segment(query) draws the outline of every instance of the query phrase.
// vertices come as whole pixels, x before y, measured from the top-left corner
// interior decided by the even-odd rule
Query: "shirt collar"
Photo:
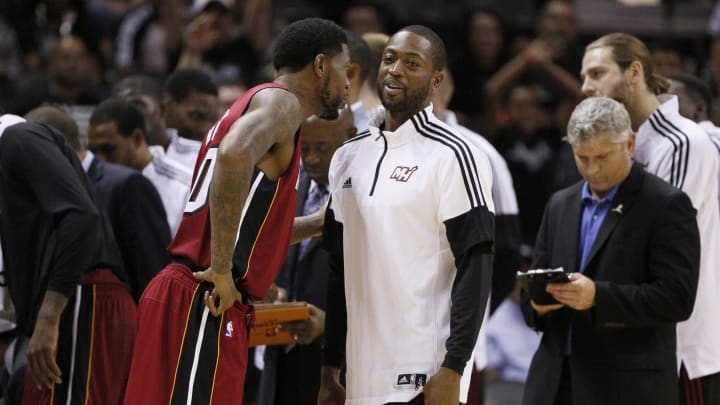
[[[82,162],[81,162],[83,169],[86,173],[89,172],[90,167],[94,159],[94,155],[90,150],[86,150],[85,152],[85,156]]]
[[[421,110],[404,122],[394,131],[380,130],[380,127],[384,124],[385,118],[385,108],[380,108],[374,113],[369,122],[369,127],[372,134],[377,136],[382,132],[386,137],[387,143],[390,148],[404,144],[410,141],[413,137],[418,135],[418,131],[427,126],[431,118],[435,118],[433,114],[433,106],[431,102],[428,106]]]
[[[619,188],[620,184],[618,184],[612,188],[608,194],[604,197],[599,200],[593,197],[589,189],[589,184],[585,181],[582,188],[581,197],[582,201],[586,204],[593,202],[599,204],[613,201],[616,194]]]

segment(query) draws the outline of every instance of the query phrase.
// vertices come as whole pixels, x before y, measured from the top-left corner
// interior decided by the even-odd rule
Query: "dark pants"
[[[573,405],[572,396],[572,389],[570,369],[569,362],[567,356],[563,361],[562,373],[561,374],[560,381],[554,404],[557,405]]]
[[[720,373],[718,373],[690,380],[684,366],[682,366],[680,374],[680,405],[711,405],[720,404]]]

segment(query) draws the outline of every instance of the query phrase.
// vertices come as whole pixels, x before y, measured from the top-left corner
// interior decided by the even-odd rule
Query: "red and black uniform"
[[[47,126],[31,123],[21,123],[9,127],[0,134],[0,225],[8,288],[16,307],[19,339],[29,339],[35,329],[37,314],[47,290],[65,295],[69,301],[61,316],[56,361],[62,373],[62,384],[54,385],[53,389],[36,389],[29,375],[25,379],[24,404],[112,404],[122,398],[129,369],[136,327],[136,309],[128,288],[122,280],[126,279],[112,231],[99,199],[84,172],[75,152],[68,147],[62,135]]]
[[[267,88],[288,89],[276,83],[267,83],[252,88],[236,101],[207,134],[199,153],[188,202],[179,229],[169,248],[175,262],[162,271],[147,287],[140,301],[139,313],[140,325],[125,404],[198,404],[233,403],[241,401],[247,360],[247,330],[252,318],[252,307],[237,303],[218,318],[212,316],[203,301],[204,291],[212,291],[212,284],[196,282],[191,273],[209,268],[211,258],[209,190],[216,161],[217,149],[230,128],[244,113],[256,93]],[[256,168],[244,207],[233,257],[233,276],[243,297],[257,299],[263,297],[280,270],[289,246],[295,209],[300,153],[300,131],[295,135],[295,152],[289,168],[278,181],[270,181]]]

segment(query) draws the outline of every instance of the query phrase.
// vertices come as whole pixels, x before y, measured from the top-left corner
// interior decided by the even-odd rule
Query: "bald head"
[[[79,137],[79,130],[77,125],[71,116],[59,108],[51,106],[41,106],[30,111],[25,117],[28,121],[47,125],[57,129],[63,135],[70,146],[78,153],[83,150]]]
[[[323,185],[328,185],[328,176],[330,161],[336,149],[344,142],[354,136],[356,131],[353,121],[353,116],[349,106],[340,111],[339,117],[334,120],[327,120],[314,116],[307,119],[302,125],[302,144],[301,151],[304,169],[313,180]]]

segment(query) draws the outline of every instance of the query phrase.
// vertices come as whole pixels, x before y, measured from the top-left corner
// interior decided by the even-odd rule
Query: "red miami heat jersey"
[[[254,172],[246,203],[243,210],[233,257],[233,275],[239,290],[253,299],[261,299],[276,277],[285,259],[289,245],[296,203],[300,152],[300,133],[299,128],[295,138],[295,149],[292,161],[287,171],[276,181],[269,180],[256,168]],[[267,88],[288,89],[284,86],[274,83],[265,83],[250,89],[232,105],[206,135],[198,155],[196,163],[189,197],[181,223],[175,236],[169,247],[169,251],[172,256],[181,260],[186,259],[197,267],[192,271],[209,267],[211,261],[210,212],[208,194],[215,164],[218,147],[234,122],[242,116],[256,93]]]

